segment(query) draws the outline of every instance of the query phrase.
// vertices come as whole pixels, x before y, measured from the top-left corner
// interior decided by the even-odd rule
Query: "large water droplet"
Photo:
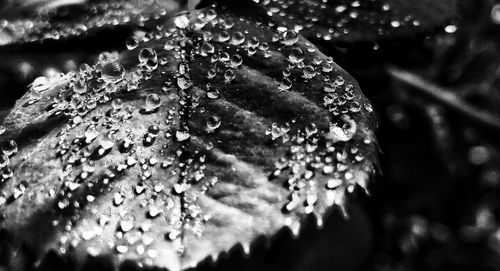
[[[119,63],[117,62],[106,62],[102,67],[102,78],[105,82],[110,83],[115,83],[123,78],[125,71],[124,67]]]
[[[39,92],[47,90],[50,86],[50,82],[48,78],[44,76],[43,76],[35,79],[31,85],[31,89],[34,91]]]

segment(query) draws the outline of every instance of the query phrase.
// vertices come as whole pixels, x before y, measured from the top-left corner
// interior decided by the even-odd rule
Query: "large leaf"
[[[126,260],[176,270],[192,267],[210,255],[214,257],[238,244],[248,249],[251,242],[260,236],[271,236],[286,226],[298,233],[302,219],[309,214],[315,214],[319,225],[334,204],[344,208],[346,195],[358,185],[365,188],[376,162],[376,145],[373,133],[374,123],[371,105],[363,95],[354,79],[311,44],[291,30],[276,27],[270,22],[253,20],[220,8],[178,15],[148,41],[119,56],[107,53],[100,55],[97,65],[56,78],[40,78],[33,83],[29,92],[19,101],[4,121],[6,131],[0,137],[6,144],[3,152],[10,157],[3,170],[1,211],[3,215],[2,228],[12,236],[11,247],[22,245],[39,256],[52,249],[81,263],[88,256],[108,256],[116,263]],[[10,141],[11,137],[19,142],[16,148]]]
[[[323,1],[307,0],[253,0],[259,5],[264,8],[268,16],[272,17],[278,22],[298,31],[306,37],[337,41],[369,41],[387,37],[403,36],[432,29],[441,26],[456,16],[455,0],[371,0],[367,1],[351,0],[327,0]]]
[[[23,43],[48,39],[55,40],[77,36],[87,33],[126,25],[143,26],[149,21],[154,21],[186,8],[189,1],[175,0],[120,0],[116,1],[102,0],[46,0],[40,1],[30,0],[22,1],[8,1],[0,11],[0,18],[4,19],[0,25],[0,45],[15,43]]]

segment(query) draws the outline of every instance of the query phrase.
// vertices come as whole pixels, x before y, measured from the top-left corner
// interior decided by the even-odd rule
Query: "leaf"
[[[268,16],[273,18],[279,23],[287,26],[298,31],[306,37],[326,40],[351,42],[356,41],[372,41],[382,38],[408,36],[414,33],[431,30],[444,24],[456,17],[456,4],[454,0],[373,0],[369,1],[347,0],[328,0],[324,1],[304,0],[253,0],[260,6],[264,8]]]
[[[357,186],[365,188],[375,166],[377,156],[372,109],[354,79],[310,43],[291,30],[278,29],[267,21],[255,21],[226,9],[216,8],[180,14],[155,33],[154,38],[118,56],[108,53],[101,54],[97,64],[82,71],[55,78],[39,78],[32,84],[29,92],[19,100],[4,121],[6,129],[0,140],[6,142],[5,153],[11,156],[4,170],[1,211],[4,219],[1,225],[13,238],[12,247],[22,244],[39,256],[52,249],[82,264],[89,253],[93,257],[108,257],[116,265],[126,260],[176,271],[193,267],[209,256],[215,257],[240,243],[246,251],[258,236],[272,236],[285,226],[298,235],[301,221],[309,214],[315,215],[318,225],[334,204],[344,209],[346,195]],[[10,137],[19,142],[17,148],[9,141]]]
[[[150,21],[154,21],[179,11],[185,9],[190,1],[174,0],[121,0],[117,1],[103,0],[44,0],[40,1],[32,0],[8,2],[6,7],[0,10],[0,18],[6,19],[0,25],[0,45],[24,43],[47,40],[57,40],[95,32],[106,29],[129,25],[138,26],[143,26]]]

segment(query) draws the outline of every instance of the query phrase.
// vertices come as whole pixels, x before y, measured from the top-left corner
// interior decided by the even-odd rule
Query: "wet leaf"
[[[115,28],[119,26],[145,26],[148,22],[157,20],[186,8],[189,1],[175,0],[121,0],[117,1],[101,0],[46,0],[40,1],[27,0],[23,1],[8,1],[0,11],[0,33],[0,45],[23,43],[47,40],[57,40],[89,33],[94,33],[100,30]]]
[[[40,256],[51,249],[83,262],[87,256],[106,256],[116,264],[125,260],[176,270],[192,267],[209,256],[216,257],[240,243],[246,251],[258,236],[271,236],[286,226],[298,235],[302,219],[309,214],[315,215],[318,225],[335,204],[343,211],[347,195],[360,185],[364,190],[377,162],[372,108],[354,79],[305,39],[290,30],[276,27],[271,23],[234,14],[222,7],[178,15],[153,34],[151,40],[128,44],[130,50],[119,55],[104,52],[96,65],[82,68],[80,72],[52,78],[41,77],[33,82],[28,93],[18,101],[4,121],[5,131],[0,139],[5,145],[0,209],[3,217],[2,228],[12,235],[14,248],[22,243]]]
[[[455,0],[370,0],[366,1],[352,0],[321,1],[303,0],[253,0],[259,5],[264,8],[267,14],[278,22],[298,31],[306,37],[326,40],[341,41],[371,41],[383,38],[406,36],[419,32],[427,31],[442,26],[456,16]]]

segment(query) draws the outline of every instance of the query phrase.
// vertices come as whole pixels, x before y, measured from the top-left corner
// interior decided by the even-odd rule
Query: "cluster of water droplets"
[[[72,6],[66,7],[61,7],[55,10],[48,11],[42,11],[38,14],[27,18],[19,18],[11,20],[0,20],[0,32],[11,38],[3,42],[25,42],[42,40],[47,39],[59,39],[72,36],[77,36],[85,33],[93,29],[111,27],[119,25],[133,24],[140,26],[145,24],[151,20],[156,20],[161,18],[175,10],[179,9],[179,4],[173,1],[162,1],[152,0],[142,1],[128,0],[110,1],[105,0],[101,1],[94,1],[81,5],[77,15],[71,11]],[[69,18],[69,14],[74,17]]]
[[[388,34],[402,27],[410,27],[415,28],[420,26],[420,22],[411,15],[401,15],[395,14],[391,5],[387,0],[369,0],[365,1],[357,0],[348,0],[334,1],[330,0],[320,1],[271,0],[253,0],[266,9],[267,15],[274,18],[280,22],[284,20],[291,28],[298,32],[305,31],[312,34],[317,38],[328,40],[340,38],[348,35],[352,32],[361,30],[366,31],[380,35]]]
[[[18,148],[17,144],[13,139],[4,141],[0,147],[0,185],[2,185],[13,176],[13,171],[11,165],[11,158],[18,152]],[[11,195],[7,195],[4,191],[0,193],[0,207],[7,202],[9,196],[15,199],[22,195],[24,186],[17,186]],[[6,130],[4,126],[0,125],[0,137]]]
[[[323,83],[323,106],[330,114],[330,120],[328,126],[322,130],[313,122],[303,127],[292,129],[295,125],[296,120],[281,124],[273,123],[266,133],[271,136],[271,140],[291,144],[289,154],[283,157],[276,163],[273,178],[284,179],[289,191],[288,202],[283,205],[283,212],[288,213],[295,211],[313,213],[317,205],[321,205],[320,198],[328,206],[336,204],[341,207],[345,215],[345,193],[354,191],[355,186],[359,185],[366,189],[365,179],[356,176],[359,169],[363,164],[365,158],[362,149],[366,146],[359,146],[353,141],[359,129],[355,119],[358,114],[369,115],[373,110],[370,104],[362,99],[359,90],[347,79],[339,71],[331,58],[318,56],[312,57],[306,57],[309,53],[314,53],[316,49],[311,47],[298,46],[298,34],[292,30],[281,31],[281,36],[278,40],[288,52],[288,66],[283,72],[282,80],[278,87],[280,91],[291,91],[294,86],[293,81],[293,76],[299,74],[306,83],[311,81],[318,80]],[[366,135],[360,136],[357,140],[368,146],[374,142]],[[318,223],[321,223],[321,215],[318,215]]]

